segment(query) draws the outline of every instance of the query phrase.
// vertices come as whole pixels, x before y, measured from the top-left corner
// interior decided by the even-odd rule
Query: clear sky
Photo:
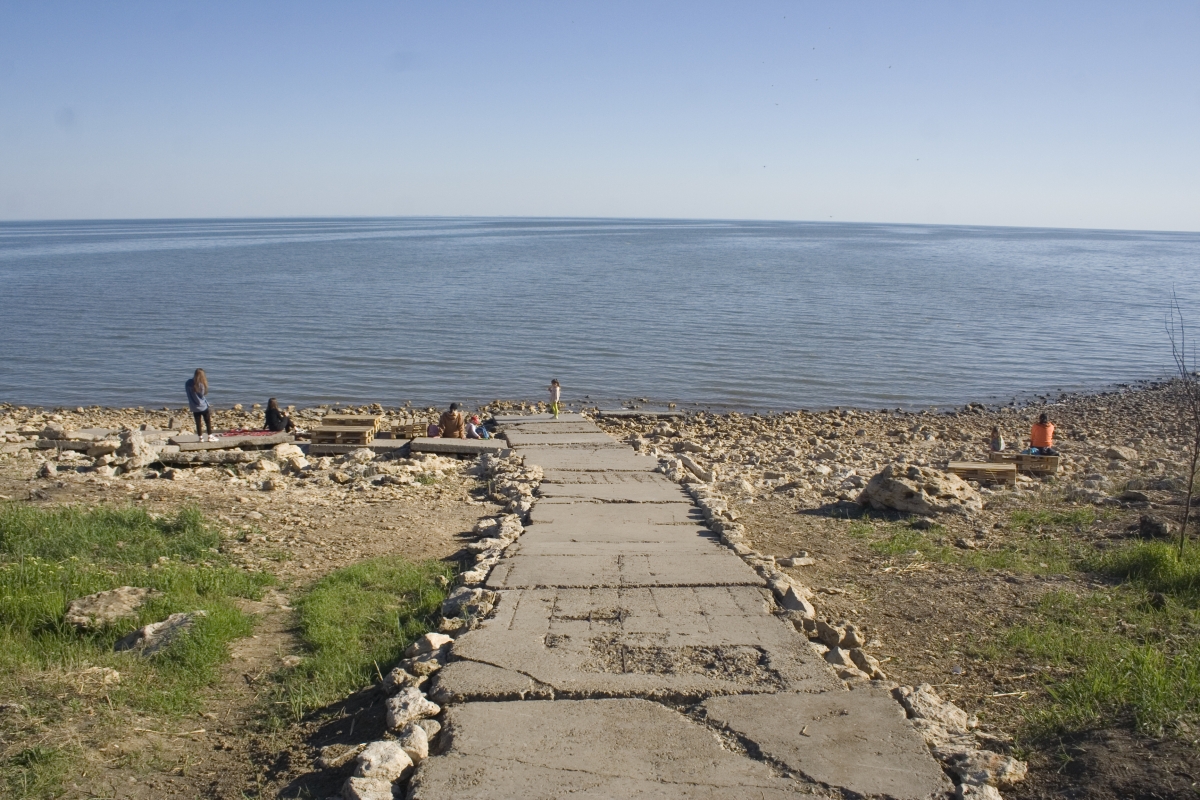
[[[369,215],[473,215],[745,218],[1200,230],[1200,2],[946,3],[689,2],[517,3],[473,2],[65,2],[0,0],[0,219]]]

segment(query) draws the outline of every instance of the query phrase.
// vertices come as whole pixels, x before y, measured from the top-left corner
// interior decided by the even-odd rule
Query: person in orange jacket
[[[1048,414],[1042,413],[1037,422],[1031,428],[1030,442],[1031,446],[1031,453],[1035,455],[1059,455],[1054,449],[1054,440],[1055,426],[1049,421]]]

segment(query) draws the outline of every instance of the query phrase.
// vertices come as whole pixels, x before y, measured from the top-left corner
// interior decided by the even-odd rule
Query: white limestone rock
[[[424,727],[416,722],[410,722],[398,733],[397,740],[414,765],[420,764],[429,754],[429,737]]]
[[[413,766],[413,761],[399,742],[391,740],[381,740],[370,743],[358,756],[355,772],[356,777],[381,779],[391,782],[402,779]]]
[[[886,466],[869,481],[858,497],[857,503],[879,509],[889,509],[924,516],[932,516],[943,513],[955,513],[970,514],[982,511],[983,505],[981,495],[965,481],[958,477],[927,467],[894,463]]]
[[[69,604],[64,617],[66,621],[81,629],[97,629],[122,619],[136,616],[138,609],[151,597],[161,592],[139,587],[123,586],[115,589],[96,593],[72,600]]]
[[[428,700],[420,690],[410,686],[403,689],[398,693],[386,701],[387,711],[387,724],[389,729],[397,729],[402,728],[410,722],[439,714],[441,710],[440,706]]]
[[[342,790],[342,800],[394,800],[393,786],[391,781],[378,778],[367,778],[352,776],[345,783]]]

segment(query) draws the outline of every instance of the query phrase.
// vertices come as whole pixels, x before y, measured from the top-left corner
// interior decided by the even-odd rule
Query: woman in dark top
[[[286,431],[289,432],[295,430],[295,425],[288,415],[284,414],[279,408],[276,398],[270,398],[266,410],[266,428],[271,431],[282,432]]]
[[[207,400],[208,383],[203,369],[196,369],[193,376],[184,383],[190,410],[193,414],[198,438],[202,441],[216,438],[213,434],[212,429],[211,410]],[[202,420],[207,430],[207,436],[205,435],[201,426]]]

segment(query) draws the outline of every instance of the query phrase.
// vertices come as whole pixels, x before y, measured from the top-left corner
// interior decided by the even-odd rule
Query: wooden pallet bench
[[[988,460],[993,463],[1006,463],[1013,464],[1022,473],[1037,475],[1052,475],[1057,474],[1061,461],[1061,456],[1048,456],[1019,453],[991,452]]]
[[[367,446],[374,440],[376,431],[374,425],[362,426],[335,425],[319,427],[312,431],[311,440],[313,444],[330,444]]]
[[[319,420],[321,428],[334,427],[371,427],[373,432],[378,432],[382,422],[382,415],[327,414]]]
[[[392,437],[399,439],[412,439],[425,436],[428,429],[428,423],[417,422],[413,423],[403,423],[392,425]]]
[[[1010,485],[1015,485],[1017,476],[1017,465],[1005,463],[952,461],[948,466],[948,472],[968,480],[972,480],[982,484],[991,483],[1006,483]]]

